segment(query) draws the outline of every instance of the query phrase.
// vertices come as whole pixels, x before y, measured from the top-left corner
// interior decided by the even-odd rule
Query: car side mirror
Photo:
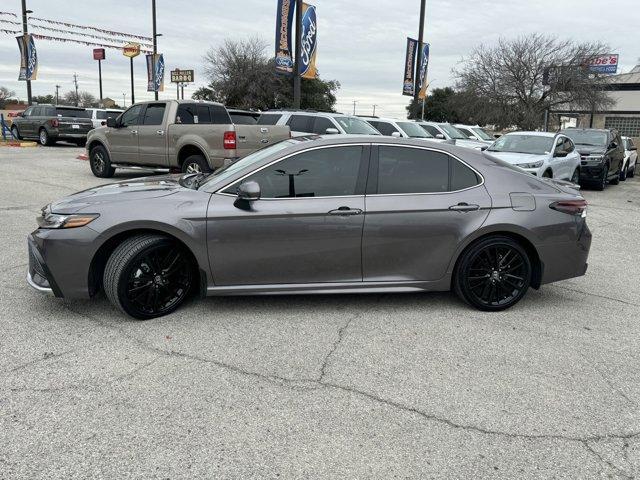
[[[609,146],[610,149],[616,149],[618,146],[617,142],[613,141]]]
[[[260,186],[257,182],[253,181],[248,181],[240,184],[237,190],[238,199],[240,200],[249,202],[259,200],[261,196],[261,190]]]
[[[401,138],[402,136],[400,132],[392,132],[391,136],[395,138]]]
[[[106,120],[106,123],[107,127],[112,128],[118,128],[118,124],[116,118],[110,117],[109,116]]]
[[[332,127],[325,129],[325,134],[330,135],[340,134],[339,130],[335,128],[330,128]]]
[[[445,138],[445,136],[441,133],[437,133],[439,134],[436,134],[435,138],[438,139],[444,140]]]

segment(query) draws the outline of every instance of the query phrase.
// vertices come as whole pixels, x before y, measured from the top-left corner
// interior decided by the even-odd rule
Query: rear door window
[[[223,124],[232,124],[231,119],[226,109],[223,106],[213,105],[209,106],[211,117],[209,123],[218,124],[218,125]]]
[[[338,130],[334,124],[328,119],[324,117],[315,117],[313,125],[312,132],[319,135],[324,135],[327,133],[327,129],[332,128]]]
[[[166,103],[151,103],[147,105],[144,115],[143,125],[160,125],[162,124],[165,111],[166,107]]]
[[[180,124],[194,124],[197,116],[197,110],[195,104],[180,104],[177,111],[176,116],[175,123]]]
[[[302,132],[307,133],[311,133],[312,129],[311,123],[314,117],[303,115],[292,115],[287,124],[290,128],[291,131]]]

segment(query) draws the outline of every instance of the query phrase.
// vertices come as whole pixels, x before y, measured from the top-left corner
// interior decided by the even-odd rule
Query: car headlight
[[[537,162],[518,164],[517,166],[524,169],[530,169],[539,168],[545,163],[542,161],[537,161]]]
[[[42,215],[37,218],[37,222],[40,228],[47,229],[57,229],[76,228],[85,226],[100,216],[97,214],[56,214],[51,212],[49,207],[45,207],[42,211]]]

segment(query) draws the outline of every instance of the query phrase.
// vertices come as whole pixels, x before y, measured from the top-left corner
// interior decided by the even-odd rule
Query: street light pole
[[[295,57],[293,73],[294,77],[294,109],[301,109],[301,82],[300,71],[301,55],[302,15],[302,8],[303,4],[302,0],[296,0],[295,19]]]
[[[59,91],[60,85],[56,85],[55,88],[56,88],[55,103],[57,106],[59,103]]]
[[[157,38],[156,13],[156,0],[152,0],[152,18],[153,40],[153,57],[152,68],[154,96],[156,101],[158,100],[158,92],[156,86],[156,64],[155,66],[157,51]]]
[[[123,108],[127,107],[126,106],[126,93],[121,94],[123,95]]]
[[[131,82],[131,98],[132,106],[134,102],[135,103],[134,81],[134,74],[133,57],[130,57],[130,62]]]
[[[31,10],[27,10],[26,4],[26,0],[22,0],[21,4],[22,6],[22,20],[23,34],[27,35],[28,31],[27,14],[32,12]],[[32,97],[31,80],[26,80],[27,93],[28,105],[32,105]]]
[[[426,8],[426,0],[421,0],[420,15],[419,31],[418,46],[417,67],[415,76],[414,99],[417,102],[419,98],[420,76],[420,70],[422,62],[424,35],[425,12]]]

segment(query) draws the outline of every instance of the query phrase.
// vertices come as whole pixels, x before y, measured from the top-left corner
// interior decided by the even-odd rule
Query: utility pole
[[[355,117],[356,113],[356,104],[359,102],[355,100],[353,102],[353,114]]]
[[[376,109],[377,105],[375,103],[373,106],[373,115],[371,116],[375,117],[376,115]]]
[[[76,107],[79,106],[79,97],[78,88],[77,73],[74,72],[73,79],[74,77],[75,93],[75,105]]]
[[[99,70],[99,107],[103,108],[103,101],[102,103],[103,95],[102,81],[101,62],[103,60],[98,60]]]
[[[22,0],[21,5],[22,3],[22,20],[23,34],[27,35],[28,31],[27,14],[30,13],[34,13],[30,10],[27,10],[26,4],[26,0]],[[31,80],[26,80],[27,93],[28,105],[32,105],[32,97]]]
[[[183,82],[181,85],[181,99],[184,100],[184,91],[185,85]]]
[[[123,108],[126,107],[126,93],[121,94],[123,95]]]
[[[294,77],[294,109],[301,109],[301,80],[300,73],[301,55],[302,15],[302,8],[303,4],[302,0],[296,0],[295,15],[295,57],[293,73]]]
[[[135,102],[134,83],[134,73],[133,58],[135,57],[130,57],[130,63],[131,83],[131,98],[132,106]]]
[[[156,102],[158,99],[158,92],[156,88],[156,64],[155,66],[157,51],[157,38],[156,13],[156,0],[152,0],[152,18],[153,40],[153,60],[152,64],[153,68],[153,83],[154,95]]]
[[[422,62],[424,35],[425,12],[426,8],[426,0],[421,0],[420,14],[419,33],[418,43],[417,70],[415,75],[414,98],[416,102],[419,100],[420,80],[420,70]]]
[[[56,90],[55,99],[55,104],[58,105],[59,103],[59,91],[60,85],[55,85]]]

